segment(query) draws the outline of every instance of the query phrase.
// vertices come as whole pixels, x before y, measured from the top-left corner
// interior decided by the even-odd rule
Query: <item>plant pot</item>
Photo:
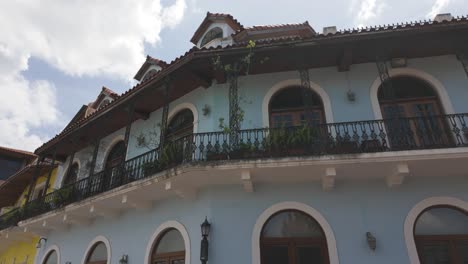
[[[227,160],[228,158],[226,153],[209,152],[207,154],[207,160],[210,161],[223,160]]]

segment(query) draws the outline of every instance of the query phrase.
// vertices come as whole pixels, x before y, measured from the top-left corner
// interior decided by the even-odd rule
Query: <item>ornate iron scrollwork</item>
[[[169,99],[170,93],[170,79],[166,78],[163,85],[164,95],[164,105],[163,107],[160,132],[160,149],[162,150],[163,147],[165,142],[166,135],[168,124],[168,119],[169,105],[170,97]]]
[[[309,71],[306,69],[300,69],[299,71],[301,82],[302,92],[303,102],[305,109],[305,114],[306,114],[304,118],[306,122],[307,119],[312,117],[312,111],[314,103],[313,98],[313,93],[311,89]]]
[[[240,129],[241,115],[239,107],[238,84],[238,72],[233,72],[228,75],[229,89],[229,118],[230,140],[232,147],[237,147],[239,140],[239,136],[238,134]]]
[[[377,57],[376,59],[376,63],[380,78],[381,82],[381,88],[383,88],[383,92],[386,93],[393,93],[392,84],[389,80],[390,78],[389,72],[388,70],[387,61],[381,58]],[[388,94],[385,96],[392,97],[393,97],[392,94]]]

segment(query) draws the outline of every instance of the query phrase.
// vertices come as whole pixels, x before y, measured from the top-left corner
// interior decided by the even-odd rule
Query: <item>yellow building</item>
[[[31,182],[35,174],[39,172],[39,176],[35,182],[31,195],[30,200],[38,199],[45,193],[50,193],[53,189],[53,184],[55,181],[57,173],[57,167],[46,164],[42,164],[38,166],[34,165],[27,166],[9,178],[4,184],[0,186],[0,216],[26,204],[27,196]],[[18,235],[17,227],[7,227],[3,226],[0,235],[4,238],[0,244],[0,264],[33,264],[36,254],[36,245],[41,237],[31,234]],[[47,179],[50,173],[50,177],[49,186],[45,192]],[[15,235],[9,235],[11,233]]]

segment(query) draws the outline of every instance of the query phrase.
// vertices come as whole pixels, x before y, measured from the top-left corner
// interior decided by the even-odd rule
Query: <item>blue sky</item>
[[[94,100],[103,85],[119,93],[124,92],[134,85],[133,77],[147,54],[169,62],[192,47],[191,36],[205,16],[207,11],[229,13],[245,26],[273,24],[309,22],[319,33],[326,26],[334,25],[341,29],[363,26],[429,19],[436,14],[449,12],[455,15],[468,15],[468,0],[332,0],[324,1],[302,0],[275,1],[257,0],[209,0],[116,0],[88,1],[33,0],[29,1],[0,1],[0,88],[2,92],[0,99],[0,145],[33,150],[59,132],[82,105]]]

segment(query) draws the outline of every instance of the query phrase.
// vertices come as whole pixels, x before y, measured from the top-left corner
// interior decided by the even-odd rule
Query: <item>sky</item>
[[[284,1],[262,0],[69,0],[16,0],[0,2],[0,145],[32,151],[61,131],[82,105],[93,101],[104,85],[120,94],[135,85],[133,77],[145,60],[147,54],[169,62],[183,54],[193,46],[189,40],[206,15],[206,11],[232,14],[243,26],[309,22],[317,32],[321,32],[323,27],[334,26],[343,29],[430,19],[439,13],[451,13],[455,15],[468,15],[468,0],[292,0]]]

